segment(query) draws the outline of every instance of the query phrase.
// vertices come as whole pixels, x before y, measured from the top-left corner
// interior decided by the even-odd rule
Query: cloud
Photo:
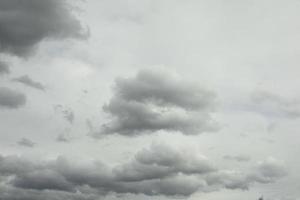
[[[54,111],[57,112],[58,112],[63,115],[64,119],[66,119],[71,125],[73,122],[75,117],[74,113],[71,108],[67,108],[59,104],[58,105],[54,105]]]
[[[17,143],[21,146],[29,147],[33,147],[37,144],[35,142],[31,141],[32,140],[25,138],[20,139]]]
[[[233,156],[229,155],[226,155],[222,157],[227,160],[231,160],[241,162],[247,162],[251,160],[250,156],[244,155],[237,155]]]
[[[275,182],[279,179],[287,175],[287,170],[283,162],[273,158],[269,158],[259,163],[252,169],[252,171],[247,173],[243,172],[236,171],[230,170],[221,170],[215,173],[209,175],[207,179],[209,185],[213,185],[214,186],[218,185],[218,187],[224,187],[228,189],[237,189],[248,190],[251,185],[255,183],[269,184]]]
[[[9,88],[4,87],[0,87],[0,108],[14,109],[18,108],[22,106],[26,103],[26,96],[23,94],[17,91],[9,89]]]
[[[13,81],[18,82],[30,87],[41,90],[45,90],[45,88],[43,84],[39,82],[32,80],[28,75],[25,75],[12,79]]]
[[[1,14],[0,21],[0,52],[25,57],[31,54],[39,42],[45,39],[55,39],[78,38],[84,38],[88,35],[84,31],[81,25],[72,12],[72,8],[66,0],[49,0],[45,1],[35,0],[24,0],[20,3],[18,0],[2,0],[0,3],[0,10]]]
[[[148,133],[153,133],[160,130],[171,131],[178,131],[188,135],[193,135],[218,130],[218,126],[211,117],[211,113],[214,109],[216,103],[214,93],[204,89],[192,83],[188,83],[162,71],[142,70],[134,77],[125,79],[121,77],[115,81],[114,94],[108,104],[103,105],[103,110],[112,117],[111,121],[103,124],[100,132],[93,135],[96,137],[107,134],[113,134],[117,133],[122,135],[133,136]]]
[[[6,62],[4,62],[0,60],[0,75],[9,74],[10,72],[10,70]]]
[[[143,194],[149,196],[169,196],[178,197],[189,196],[196,192],[209,192],[225,188],[233,190],[236,189],[248,189],[250,185],[257,182],[265,184],[271,183],[284,176],[286,171],[283,164],[274,159],[269,159],[259,163],[251,172],[244,172],[215,168],[211,164],[205,157],[180,149],[176,149],[162,144],[154,144],[149,148],[141,150],[129,161],[115,166],[107,165],[99,161],[87,161],[81,160],[73,161],[61,156],[54,160],[31,160],[15,156],[0,156],[0,192],[0,199],[17,199],[11,191],[21,192],[25,198],[31,195],[38,198],[47,194],[53,197],[60,197],[66,195],[72,199],[82,195],[82,197],[93,196],[98,198],[112,193],[117,194]]]
[[[124,181],[142,181],[154,179],[159,179],[165,177],[170,177],[179,173],[188,175],[193,174],[203,174],[211,172],[216,170],[212,165],[206,158],[202,156],[196,155],[192,152],[179,151],[172,148],[168,146],[160,144],[153,144],[149,149],[145,149],[137,153],[133,160],[129,163],[128,163],[116,168],[115,171],[118,179]]]
[[[71,140],[71,139],[68,135],[64,134],[59,134],[56,139],[57,142],[70,142]]]
[[[149,70],[141,70],[135,77],[130,79],[119,78],[116,80],[115,95],[117,97],[124,100],[129,101],[143,102],[144,103],[150,102],[165,106],[176,106],[191,110],[211,110],[214,105],[214,101],[215,95],[210,91],[201,88],[192,83],[188,83],[176,78],[166,72],[161,71]]]
[[[265,116],[270,117],[280,118],[284,117],[285,118],[299,118],[300,116],[300,101],[298,100],[290,100],[279,95],[275,94],[265,91],[257,91],[252,95],[251,100],[255,111]]]
[[[264,161],[260,162],[256,167],[256,173],[252,174],[251,177],[258,182],[265,183],[274,182],[279,178],[283,177],[287,175],[287,171],[285,166],[283,162],[271,157],[270,157]]]
[[[0,199],[3,200],[42,200],[40,199],[47,200],[61,199],[74,200],[98,200],[99,198],[93,194],[72,193],[67,192],[63,191],[54,191],[50,190],[46,191],[42,191],[29,190],[20,188],[16,188],[11,186],[5,186],[1,185],[0,188]]]

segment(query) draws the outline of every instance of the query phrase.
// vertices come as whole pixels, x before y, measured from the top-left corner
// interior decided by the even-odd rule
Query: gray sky
[[[300,176],[298,172],[300,166],[299,149],[300,96],[299,61],[300,31],[300,2],[296,0],[281,1],[261,0],[214,0],[210,1],[194,0],[183,1],[175,0],[102,0],[70,1],[64,0],[0,0],[0,199],[9,200],[69,199],[74,200],[110,200],[125,199],[132,200],[151,199],[164,200],[178,198],[192,200],[257,199],[262,195],[268,200],[300,200]]]

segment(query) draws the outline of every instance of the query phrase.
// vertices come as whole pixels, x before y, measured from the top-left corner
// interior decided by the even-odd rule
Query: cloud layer
[[[218,128],[217,124],[213,121],[210,115],[215,106],[215,97],[214,93],[195,85],[181,80],[165,72],[150,70],[141,70],[134,78],[120,78],[115,81],[114,94],[109,103],[103,106],[103,110],[107,113],[111,115],[112,118],[110,122],[103,124],[100,133],[94,135],[97,136],[117,133],[122,135],[133,136],[148,133],[153,133],[160,130],[169,131],[178,131],[184,134],[191,135],[199,134],[205,132],[216,131]]]
[[[95,199],[110,193],[123,194],[127,193],[136,194],[142,194],[150,196],[189,196],[196,192],[206,192],[218,190],[223,188],[232,189],[247,189],[252,184],[257,182],[265,184],[273,182],[287,174],[284,165],[280,162],[271,158],[260,163],[249,172],[244,172],[222,169],[218,169],[212,165],[208,159],[198,154],[190,154],[191,152],[175,149],[169,146],[161,144],[154,144],[150,148],[144,149],[139,152],[128,162],[112,167],[98,161],[89,162],[81,161],[72,161],[60,156],[55,160],[30,160],[15,156],[0,156],[0,192],[0,199],[6,200],[15,199],[20,199],[22,194],[25,199],[37,199],[42,197],[55,199],[55,197],[69,197],[66,199]]]

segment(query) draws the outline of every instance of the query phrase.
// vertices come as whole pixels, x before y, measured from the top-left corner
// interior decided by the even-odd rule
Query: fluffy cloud
[[[32,52],[39,42],[45,39],[83,38],[87,35],[83,31],[81,24],[74,16],[71,12],[72,8],[66,0],[48,0],[44,1],[36,0],[24,0],[21,2],[17,0],[1,0],[0,5],[0,52],[21,56],[27,56]]]
[[[0,87],[0,108],[14,109],[18,108],[22,106],[26,103],[26,96],[23,94],[14,90],[12,90],[8,88],[4,87]]]
[[[28,75],[25,75],[12,79],[13,81],[18,82],[30,87],[41,90],[45,90],[45,88],[43,84],[39,82],[32,80]]]
[[[128,163],[116,168],[115,173],[119,180],[126,181],[142,181],[154,179],[158,179],[164,177],[171,177],[176,174],[180,173],[188,175],[193,174],[205,174],[216,170],[212,165],[206,158],[193,153],[193,152],[178,151],[168,146],[159,144],[151,145],[151,148],[142,150],[136,154],[135,159]]]
[[[204,132],[215,131],[219,128],[210,115],[215,106],[215,96],[212,92],[190,83],[181,80],[167,73],[161,71],[141,70],[135,77],[126,79],[122,78],[117,79],[115,85],[114,94],[109,103],[103,106],[103,110],[112,116],[111,121],[102,125],[102,128],[99,133],[94,134],[95,137],[107,134],[112,134],[117,133],[122,135],[131,136],[147,133],[152,133],[160,130],[171,131],[178,131],[188,135],[200,134]]]
[[[55,160],[41,161],[43,160],[30,160],[15,156],[0,156],[0,189],[0,199],[18,199],[20,194],[29,198],[32,194],[34,199],[45,195],[56,197],[62,197],[67,196],[72,200],[80,197],[87,198],[100,197],[109,193],[124,194],[122,193],[141,194],[152,196],[154,195],[175,196],[189,196],[198,191],[208,192],[223,188],[232,189],[247,189],[252,184],[256,182],[265,184],[275,181],[286,174],[284,165],[275,159],[269,159],[260,163],[250,172],[229,171],[224,169],[217,169],[204,157],[197,154],[190,154],[180,149],[175,149],[165,145],[160,144],[158,145],[152,145],[150,148],[142,150],[135,155],[131,161],[112,167],[98,161],[86,162],[82,160],[78,161],[72,161],[60,156]]]
[[[166,72],[161,71],[147,70],[141,70],[134,78],[128,79],[120,78],[116,80],[115,95],[118,98],[128,101],[132,101],[141,102],[145,103],[150,102],[165,106],[176,106],[191,110],[210,110],[214,105],[214,99],[215,95],[210,91],[201,88],[191,83],[188,83],[176,78]]]

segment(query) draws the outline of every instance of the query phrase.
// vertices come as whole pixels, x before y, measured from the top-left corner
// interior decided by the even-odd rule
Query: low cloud
[[[13,109],[19,108],[19,107],[23,106],[26,102],[26,96],[23,94],[17,91],[4,87],[0,87],[0,108]]]
[[[20,4],[20,0],[2,0],[0,3],[0,10],[1,14],[0,23],[0,52],[14,55],[22,57],[25,57],[31,54],[40,42],[45,39],[55,39],[78,38],[85,38],[87,34],[80,23],[76,18],[72,12],[72,6],[70,6],[66,0],[48,0],[44,1],[36,0],[23,0]]]
[[[113,193],[116,194],[143,194],[149,196],[161,196],[186,197],[198,192],[209,192],[225,188],[233,190],[236,189],[248,189],[253,183],[260,183],[264,184],[271,183],[286,175],[285,166],[280,162],[272,158],[259,163],[250,172],[245,172],[222,169],[218,169],[212,165],[208,159],[198,154],[189,154],[190,152],[181,149],[177,149],[161,144],[154,144],[149,148],[139,151],[130,161],[111,167],[100,161],[86,162],[84,160],[76,161],[69,160],[63,157],[59,157],[54,160],[29,160],[21,157],[13,156],[0,156],[0,174],[2,178],[0,180],[0,199],[19,199],[21,193],[25,197],[29,197],[33,195],[32,199],[45,196],[51,199],[56,199],[53,197],[70,197],[66,199],[91,199]]]
[[[109,134],[118,134],[130,136],[153,133],[160,130],[169,131],[178,131],[184,134],[191,135],[199,134],[205,132],[209,132],[218,130],[218,126],[211,116],[215,106],[215,94],[194,84],[186,82],[167,73],[161,71],[141,70],[134,78],[120,78],[115,81],[114,94],[108,103],[103,106],[103,110],[111,116],[111,121],[103,124],[101,130],[93,136],[96,137]]]
[[[40,90],[45,90],[45,86],[41,83],[33,80],[27,75],[25,75],[12,79],[13,81],[18,82],[30,87]]]

